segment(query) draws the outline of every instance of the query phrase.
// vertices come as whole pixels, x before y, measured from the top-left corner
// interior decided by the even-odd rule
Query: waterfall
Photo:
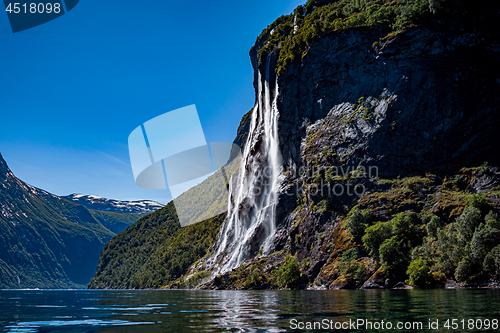
[[[277,76],[274,82],[274,88],[272,92],[270,85],[270,69],[271,53],[267,59],[265,81],[258,69],[257,102],[253,109],[250,128],[236,180],[230,182],[228,206],[228,217],[222,227],[216,246],[216,253],[213,259],[219,265],[217,274],[221,274],[236,268],[244,261],[253,257],[261,249],[264,254],[268,253],[272,244],[276,228],[276,210],[283,171],[281,153],[279,147],[278,126],[279,112],[277,108],[278,87]]]

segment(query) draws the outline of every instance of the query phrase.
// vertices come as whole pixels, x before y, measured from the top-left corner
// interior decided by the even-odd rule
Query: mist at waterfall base
[[[250,291],[134,290],[0,290],[0,332],[63,332],[67,333],[104,332],[152,333],[157,332],[223,332],[232,331],[255,332],[282,332],[293,331],[294,323],[331,321],[344,322],[363,320],[374,323],[389,322],[395,327],[398,322],[422,323],[425,329],[429,321],[440,321],[440,331],[447,331],[442,327],[448,319],[471,320],[475,323],[498,320],[498,309],[500,305],[500,291],[496,290],[363,290],[289,291]],[[355,332],[365,332],[369,330],[359,329]],[[481,331],[469,328],[468,332]],[[380,331],[394,332],[394,329]],[[355,330],[342,330],[347,332]]]

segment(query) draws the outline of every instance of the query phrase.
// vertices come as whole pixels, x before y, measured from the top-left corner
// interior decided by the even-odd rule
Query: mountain
[[[113,232],[117,234],[123,231],[135,222],[142,217],[155,211],[163,207],[165,205],[152,201],[145,200],[137,201],[121,201],[104,198],[94,195],[71,194],[71,195],[61,197],[67,200],[80,204],[86,207],[95,219],[99,221],[104,226]]]
[[[222,222],[225,216],[222,207],[227,207],[227,192],[220,190],[226,188],[227,178],[236,173],[241,159],[237,158],[224,169],[220,170],[200,184],[184,193],[164,207],[149,215],[145,216],[121,233],[117,235],[104,247],[95,275],[89,284],[89,288],[95,289],[146,288],[153,288],[169,284],[185,275],[191,265],[207,254],[214,244]],[[182,215],[187,226],[182,228],[179,220],[178,214]],[[191,222],[202,218],[207,217],[205,221],[195,224]],[[201,280],[204,274],[198,274],[197,278]]]
[[[114,274],[108,263],[132,262],[129,255],[121,255],[122,249],[135,247],[125,241],[104,252],[92,287],[191,287],[217,289],[263,288],[388,288],[409,285],[420,287],[489,285],[500,278],[500,221],[498,216],[500,199],[500,69],[496,65],[500,59],[500,12],[498,4],[486,1],[455,0],[362,1],[346,0],[310,0],[291,14],[280,17],[263,31],[250,51],[254,72],[255,106],[242,120],[236,140],[244,146],[241,165],[228,197],[229,210],[223,219],[215,241],[196,258],[191,256],[175,274],[170,274],[172,267],[178,267],[176,256],[160,256],[167,247],[170,253],[181,253],[185,245],[197,245],[179,240],[182,229],[157,222],[158,227],[148,237],[161,240],[133,265],[141,267],[133,285],[123,283],[123,274]],[[140,238],[140,232],[130,230],[129,239]],[[166,272],[159,279],[157,272]]]
[[[75,288],[86,284],[95,269],[99,255],[105,243],[112,238],[113,233],[96,220],[85,207],[63,199],[40,189],[30,186],[14,176],[3,159],[0,155],[0,280],[0,288]]]
[[[121,201],[99,197],[100,196],[92,195],[72,194],[67,196],[62,196],[66,199],[82,205],[89,209],[114,212],[135,213],[151,213],[163,207],[165,205],[152,201],[145,200],[137,201]]]
[[[215,242],[224,214],[200,223],[181,228],[173,202],[163,208],[149,215],[142,218],[126,230],[113,238],[103,249],[95,275],[87,287],[91,289],[130,289],[153,288],[168,284],[184,275],[192,264],[207,254]]]
[[[80,288],[85,286],[94,274],[100,254],[105,244],[115,235],[113,226],[124,229],[153,207],[158,207],[153,204],[140,205],[142,211],[138,213],[113,212],[88,209],[84,206],[26,184],[14,175],[0,154],[0,288]],[[114,206],[119,207],[119,202],[113,201]],[[100,205],[94,208],[104,207]]]

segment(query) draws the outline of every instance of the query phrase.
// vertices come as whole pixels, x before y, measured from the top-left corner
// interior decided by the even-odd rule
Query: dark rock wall
[[[486,161],[492,164],[499,164],[499,155],[491,152],[499,151],[500,139],[499,106],[500,72],[500,44],[497,37],[472,31],[442,31],[443,25],[433,28],[415,29],[387,41],[384,48],[371,46],[383,35],[381,30],[359,29],[328,35],[316,41],[301,60],[292,65],[279,80],[280,92],[280,137],[285,158],[288,163],[300,164],[300,143],[305,136],[307,124],[322,118],[336,105],[347,102],[356,103],[360,97],[378,97],[385,89],[397,96],[387,112],[387,116],[368,144],[353,154],[349,161],[356,163],[367,161],[378,166],[382,176],[390,177],[427,172],[443,173],[465,166],[479,165]]]

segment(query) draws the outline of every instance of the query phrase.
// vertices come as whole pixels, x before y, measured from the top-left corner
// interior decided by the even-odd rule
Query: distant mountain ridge
[[[82,205],[89,209],[104,211],[132,213],[151,213],[165,206],[160,203],[148,200],[132,201],[122,201],[104,198],[94,195],[72,194],[67,196],[63,196],[63,198]]]
[[[124,207],[124,211],[99,211],[71,201],[25,183],[13,174],[0,153],[0,289],[7,288],[80,288],[86,285],[95,272],[100,254],[105,244],[117,233],[122,231],[146,214],[153,204],[141,206],[142,213],[128,213],[132,206]],[[118,210],[119,203],[111,200]],[[99,201],[107,201],[101,197]]]

